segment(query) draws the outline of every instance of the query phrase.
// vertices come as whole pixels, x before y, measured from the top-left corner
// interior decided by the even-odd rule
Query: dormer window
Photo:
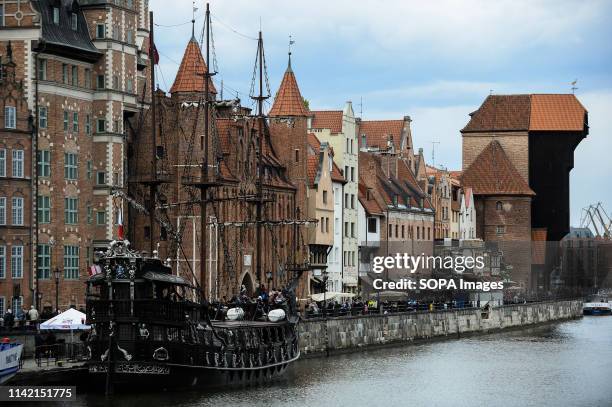
[[[59,8],[57,7],[53,7],[52,11],[53,23],[57,25],[59,25],[60,17]]]
[[[72,13],[71,16],[71,26],[72,30],[77,31],[78,27],[78,18],[76,13]]]

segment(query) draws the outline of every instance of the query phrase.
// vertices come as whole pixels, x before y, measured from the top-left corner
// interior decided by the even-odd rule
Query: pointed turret
[[[205,74],[208,69],[200,50],[198,43],[193,34],[188,43],[174,82],[170,90],[171,94],[178,92],[203,92],[205,89]],[[216,90],[211,80],[209,83],[209,92],[216,95]]]
[[[305,105],[302,97],[294,74],[291,65],[291,53],[289,53],[289,58],[288,65],[277,93],[272,107],[269,113],[269,116],[308,116],[309,112]]]

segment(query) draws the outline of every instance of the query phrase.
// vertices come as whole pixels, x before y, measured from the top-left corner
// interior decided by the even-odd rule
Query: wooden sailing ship
[[[93,327],[87,340],[89,383],[98,386],[104,385],[108,394],[118,387],[155,386],[159,388],[191,386],[214,386],[260,382],[282,374],[290,364],[299,358],[298,316],[296,290],[301,273],[310,267],[296,256],[299,228],[317,222],[301,219],[294,209],[292,219],[265,219],[266,206],[274,201],[264,190],[267,173],[264,162],[265,138],[267,125],[263,110],[264,96],[263,89],[265,63],[262,36],[260,31],[254,80],[259,77],[259,93],[251,97],[257,104],[257,115],[251,117],[256,126],[256,161],[251,184],[241,188],[238,197],[218,196],[215,192],[218,187],[218,171],[211,171],[210,132],[210,78],[214,73],[204,70],[204,97],[194,105],[203,106],[204,135],[202,142],[204,148],[199,177],[188,171],[180,178],[180,187],[188,191],[189,202],[175,204],[199,208],[199,222],[199,273],[186,261],[190,276],[181,276],[178,268],[173,271],[171,259],[161,260],[151,238],[148,254],[134,250],[128,241],[121,238],[112,242],[105,252],[99,253],[92,276],[87,283],[87,321]],[[218,286],[213,290],[207,260],[211,225],[224,228],[249,226],[255,229],[255,269],[260,282],[263,274],[262,259],[262,236],[265,230],[272,234],[275,226],[293,228],[291,258],[278,259],[287,275],[277,302],[266,306],[260,299],[252,300],[243,287],[230,304],[219,299]],[[120,190],[115,191],[115,195],[127,201],[130,206],[149,216],[150,235],[158,224],[172,237],[175,251],[185,256],[180,226],[176,228],[160,215],[160,207],[158,190],[167,180],[159,175],[156,136],[156,94],[152,92],[151,116],[152,146],[152,169],[150,177],[140,183],[148,192],[148,204],[140,204],[137,199]],[[238,219],[219,224],[215,216],[207,216],[209,203],[233,199],[255,207],[255,219]],[[207,4],[206,17],[206,61],[209,62],[210,14]],[[150,51],[151,83],[155,83],[153,64],[154,52]],[[221,236],[219,241],[227,258],[227,236]],[[153,43],[153,17],[151,13],[150,18],[151,45]],[[225,259],[226,268],[232,263]]]

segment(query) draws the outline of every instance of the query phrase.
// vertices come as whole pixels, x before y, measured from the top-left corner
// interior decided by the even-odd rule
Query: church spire
[[[304,101],[301,95],[297,81],[291,65],[291,46],[294,42],[290,35],[288,58],[288,65],[271,109],[269,113],[270,116],[309,116],[309,111],[305,106]]]
[[[209,71],[205,62],[196,39],[192,36],[186,47],[185,51],[174,82],[169,93],[182,92],[203,92],[205,88],[205,73]],[[212,81],[209,78],[209,93],[216,94],[217,92]]]

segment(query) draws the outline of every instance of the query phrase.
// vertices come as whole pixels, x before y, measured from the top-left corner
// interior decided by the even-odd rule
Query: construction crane
[[[605,211],[601,202],[598,202],[582,209],[581,223],[581,227],[588,228],[594,231],[595,236],[603,238],[608,240],[612,240],[612,219]]]

